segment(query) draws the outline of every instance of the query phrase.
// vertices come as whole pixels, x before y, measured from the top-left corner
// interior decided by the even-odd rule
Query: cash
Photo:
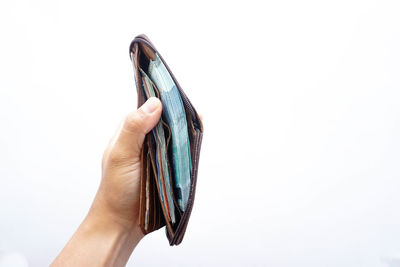
[[[172,78],[164,64],[157,53],[155,59],[150,61],[148,70],[148,74],[158,89],[163,107],[163,118],[169,126],[171,130],[172,161],[173,172],[176,197],[180,210],[184,211],[189,198],[190,180],[192,170],[190,150],[190,145],[188,133],[188,129],[185,111],[180,94]]]
[[[164,130],[161,119],[153,130],[153,134],[155,138],[157,150],[156,156],[157,172],[157,180],[160,191],[160,198],[169,216],[172,223],[175,223],[175,209],[171,189],[172,191],[172,187],[170,181],[168,164],[167,159],[166,139]],[[142,73],[146,97],[148,98],[152,97],[156,97],[156,94],[150,79],[144,71],[140,69],[141,73]]]

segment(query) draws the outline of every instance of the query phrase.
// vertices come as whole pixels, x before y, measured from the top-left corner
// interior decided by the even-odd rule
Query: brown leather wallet
[[[175,207],[176,205],[175,214],[176,219],[174,223],[169,219],[167,212],[163,207],[160,198],[161,191],[162,189],[157,181],[157,156],[159,156],[156,145],[156,141],[153,133],[151,132],[146,135],[141,154],[141,174],[139,224],[144,235],[166,226],[166,235],[169,241],[170,245],[178,245],[182,242],[188,223],[194,203],[199,160],[200,150],[202,140],[203,128],[202,123],[195,109],[183,91],[175,77],[162,57],[148,38],[144,35],[138,35],[131,43],[129,50],[130,55],[134,68],[136,85],[138,96],[138,108],[147,100],[143,80],[143,74],[140,69],[145,70],[149,67],[149,61],[154,59],[157,54],[164,64],[177,88],[181,97],[186,116],[189,140],[190,145],[191,167],[189,196],[186,208],[182,212],[178,207],[177,202],[175,197],[177,192],[172,193]],[[167,135],[166,139],[171,139],[171,132],[168,125],[165,121],[162,116],[161,121],[166,130]],[[168,151],[166,158],[169,166],[172,166],[171,152],[170,145]],[[173,172],[170,171],[170,182],[174,183]]]

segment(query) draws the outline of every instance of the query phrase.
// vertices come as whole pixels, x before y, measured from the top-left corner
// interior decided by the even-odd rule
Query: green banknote
[[[161,192],[160,196],[161,200],[169,215],[172,223],[175,223],[175,209],[171,189],[172,191],[172,187],[170,181],[167,159],[166,139],[163,126],[161,121],[161,119],[153,130],[153,134],[155,138],[156,142],[157,150],[156,162],[157,168],[157,178],[159,186]],[[141,69],[140,70],[144,79],[144,85],[145,91],[147,98],[156,97],[156,95],[150,79],[146,73]],[[164,184],[161,179],[161,175],[163,176]],[[166,196],[167,199],[164,199],[164,191]]]
[[[170,127],[171,131],[172,159],[175,192],[179,208],[184,211],[189,198],[190,180],[192,170],[189,138],[188,133],[188,129],[185,111],[180,94],[172,78],[164,64],[157,53],[154,60],[150,60],[148,71],[149,76],[159,90],[161,100],[163,107],[163,118]]]

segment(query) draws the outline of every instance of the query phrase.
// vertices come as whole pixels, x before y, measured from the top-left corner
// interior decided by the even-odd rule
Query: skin
[[[88,214],[72,237],[54,261],[50,266],[125,266],[125,265],[134,249],[143,236],[138,223],[139,213],[140,157],[140,153],[145,136],[159,121],[162,110],[161,102],[153,97],[148,99],[146,103],[137,110],[129,114],[119,128],[117,132],[110,142],[104,154],[102,164],[102,179],[96,195]]]

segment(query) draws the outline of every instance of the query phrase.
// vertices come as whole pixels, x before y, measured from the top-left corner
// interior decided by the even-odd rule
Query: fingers
[[[105,162],[111,155],[112,161],[116,161],[119,163],[126,160],[130,161],[140,159],[140,153],[143,143],[146,134],[154,128],[160,119],[162,111],[162,105],[159,99],[155,97],[151,97],[137,110],[129,114],[124,121],[120,124],[119,128],[114,136],[111,140],[107,149],[103,157],[103,167]],[[203,117],[200,113],[199,116],[200,120],[203,121]]]
[[[111,143],[112,154],[118,158],[133,159],[139,158],[142,145],[146,134],[154,128],[160,119],[162,109],[162,105],[159,99],[154,97],[151,97],[137,110],[129,114],[128,115],[123,123],[121,128],[115,139]]]

